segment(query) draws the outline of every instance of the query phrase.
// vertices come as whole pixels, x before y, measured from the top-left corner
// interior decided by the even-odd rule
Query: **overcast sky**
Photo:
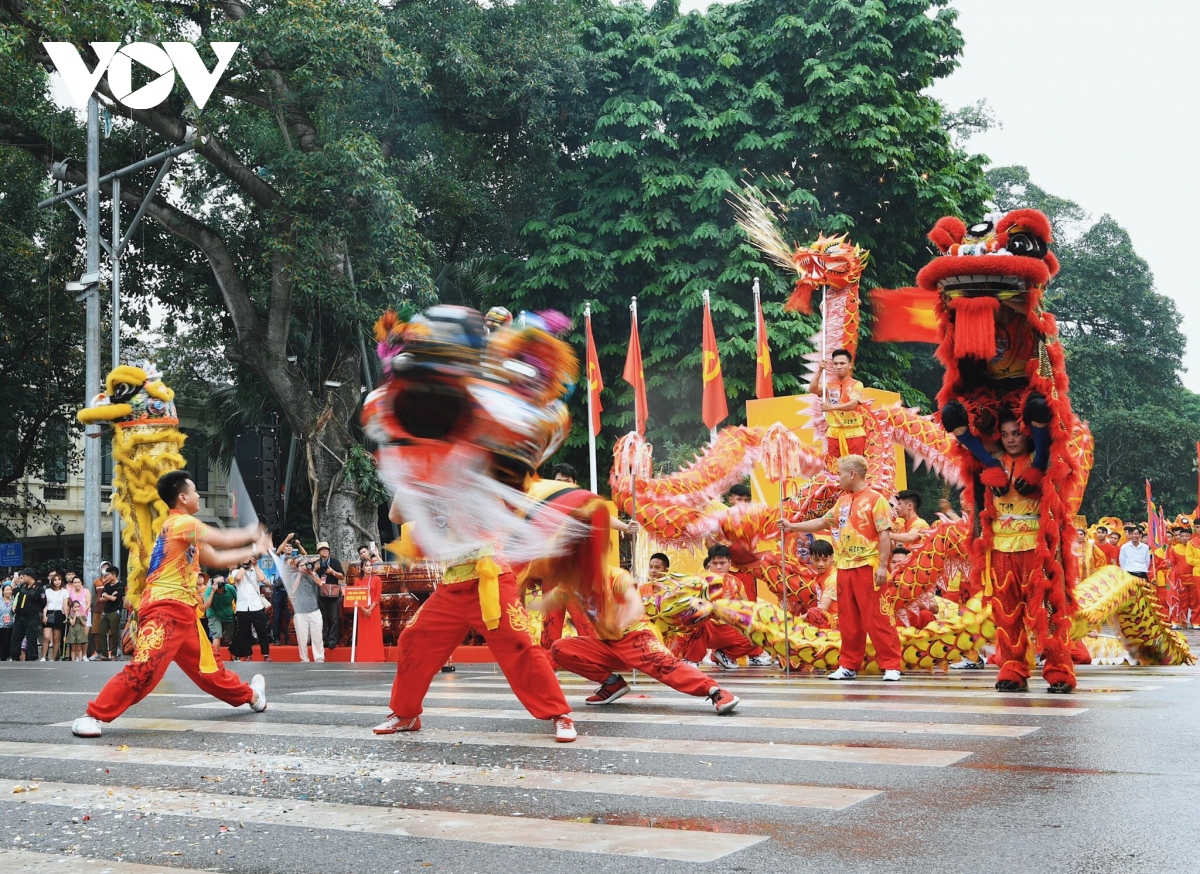
[[[1143,0],[1138,4],[1105,0],[952,0],[966,44],[960,69],[934,86],[932,93],[953,109],[985,98],[1004,128],[972,138],[969,149],[988,155],[994,165],[1025,165],[1035,183],[1051,193],[1077,202],[1096,220],[1106,212],[1130,232],[1136,251],[1149,262],[1159,291],[1176,300],[1189,341],[1184,384],[1200,393],[1200,297],[1193,260],[1200,249],[1200,190],[1195,163],[1200,137],[1197,121],[1197,36],[1200,32],[1200,3],[1177,0]],[[683,11],[708,7],[710,0],[681,0]]]

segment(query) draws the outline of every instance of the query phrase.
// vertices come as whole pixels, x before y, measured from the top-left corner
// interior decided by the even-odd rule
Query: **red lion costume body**
[[[1074,589],[1079,569],[1072,548],[1074,518],[1085,487],[1091,459],[1090,435],[1071,410],[1064,354],[1053,315],[1044,309],[1044,292],[1059,265],[1048,247],[1053,237],[1048,219],[1037,210],[1021,209],[967,228],[961,220],[949,216],[938,221],[928,237],[942,252],[917,274],[917,288],[876,292],[873,296],[878,322],[876,340],[933,340],[946,373],[937,399],[945,429],[961,434],[954,450],[966,477],[966,505],[973,507],[977,535],[972,547],[972,583],[995,595],[994,607],[1010,599],[1009,581],[991,579],[996,511],[987,489],[998,495],[1014,486],[1013,475],[983,459],[995,451],[1002,417],[1013,416],[1038,440],[1049,440],[1041,448],[1044,470],[1026,465],[1015,483],[1028,495],[1038,495],[1036,546],[1024,555],[1028,568],[1021,595],[1023,616],[1011,631],[1022,638],[1024,625],[1038,652],[1064,634],[1076,609]],[[933,336],[910,328],[922,323],[937,325]]]

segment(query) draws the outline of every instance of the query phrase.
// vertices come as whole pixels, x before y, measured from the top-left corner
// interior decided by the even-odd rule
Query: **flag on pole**
[[[1147,516],[1147,533],[1150,544],[1150,548],[1154,549],[1161,545],[1159,534],[1157,527],[1157,514],[1152,497],[1152,490],[1150,481],[1146,478],[1145,485]]]
[[[706,426],[711,430],[728,417],[728,410],[717,344],[711,318],[708,289],[704,291],[704,299],[702,342],[702,373],[703,387],[702,406],[702,418]]]
[[[637,318],[637,300],[634,296],[631,300],[631,335],[622,377],[634,390],[635,420],[637,434],[644,436],[648,413],[646,389]]]
[[[585,314],[586,352],[586,370],[588,397],[591,414],[591,432],[594,436],[600,433],[600,414],[603,410],[601,399],[601,393],[604,388],[599,366],[598,355],[592,331],[590,305]]]
[[[901,288],[892,290],[875,289],[870,294],[875,321],[872,330],[872,338],[878,342],[915,342],[938,343],[936,307],[937,293],[915,288]]]
[[[773,389],[772,368],[768,337],[761,305],[759,282],[757,277],[754,281],[754,300],[756,312],[756,370],[755,385],[756,397],[759,399],[774,398]]]

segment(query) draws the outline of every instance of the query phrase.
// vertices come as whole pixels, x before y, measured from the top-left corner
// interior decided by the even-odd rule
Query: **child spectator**
[[[87,613],[79,601],[68,599],[69,611],[66,624],[66,643],[70,649],[70,661],[85,661],[88,641]]]

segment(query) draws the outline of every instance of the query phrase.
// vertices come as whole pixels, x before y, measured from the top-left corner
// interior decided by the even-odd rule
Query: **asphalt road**
[[[1197,802],[1200,797],[1200,672],[1195,668],[1081,667],[1078,696],[1048,696],[1040,680],[1026,696],[993,693],[994,671],[936,676],[909,675],[897,686],[869,678],[850,685],[744,668],[718,678],[744,700],[736,715],[717,718],[708,705],[639,678],[634,693],[610,707],[584,708],[591,685],[560,673],[575,706],[581,738],[573,745],[554,744],[550,727],[528,717],[490,666],[466,666],[435,681],[420,734],[377,738],[368,729],[384,717],[393,670],[388,666],[235,664],[240,674],[265,673],[270,707],[263,715],[230,708],[203,695],[174,667],[158,690],[92,742],[72,738],[68,725],[119,664],[0,664],[0,871],[132,873],[177,869],[238,872],[546,872],[898,872],[1200,872]]]

